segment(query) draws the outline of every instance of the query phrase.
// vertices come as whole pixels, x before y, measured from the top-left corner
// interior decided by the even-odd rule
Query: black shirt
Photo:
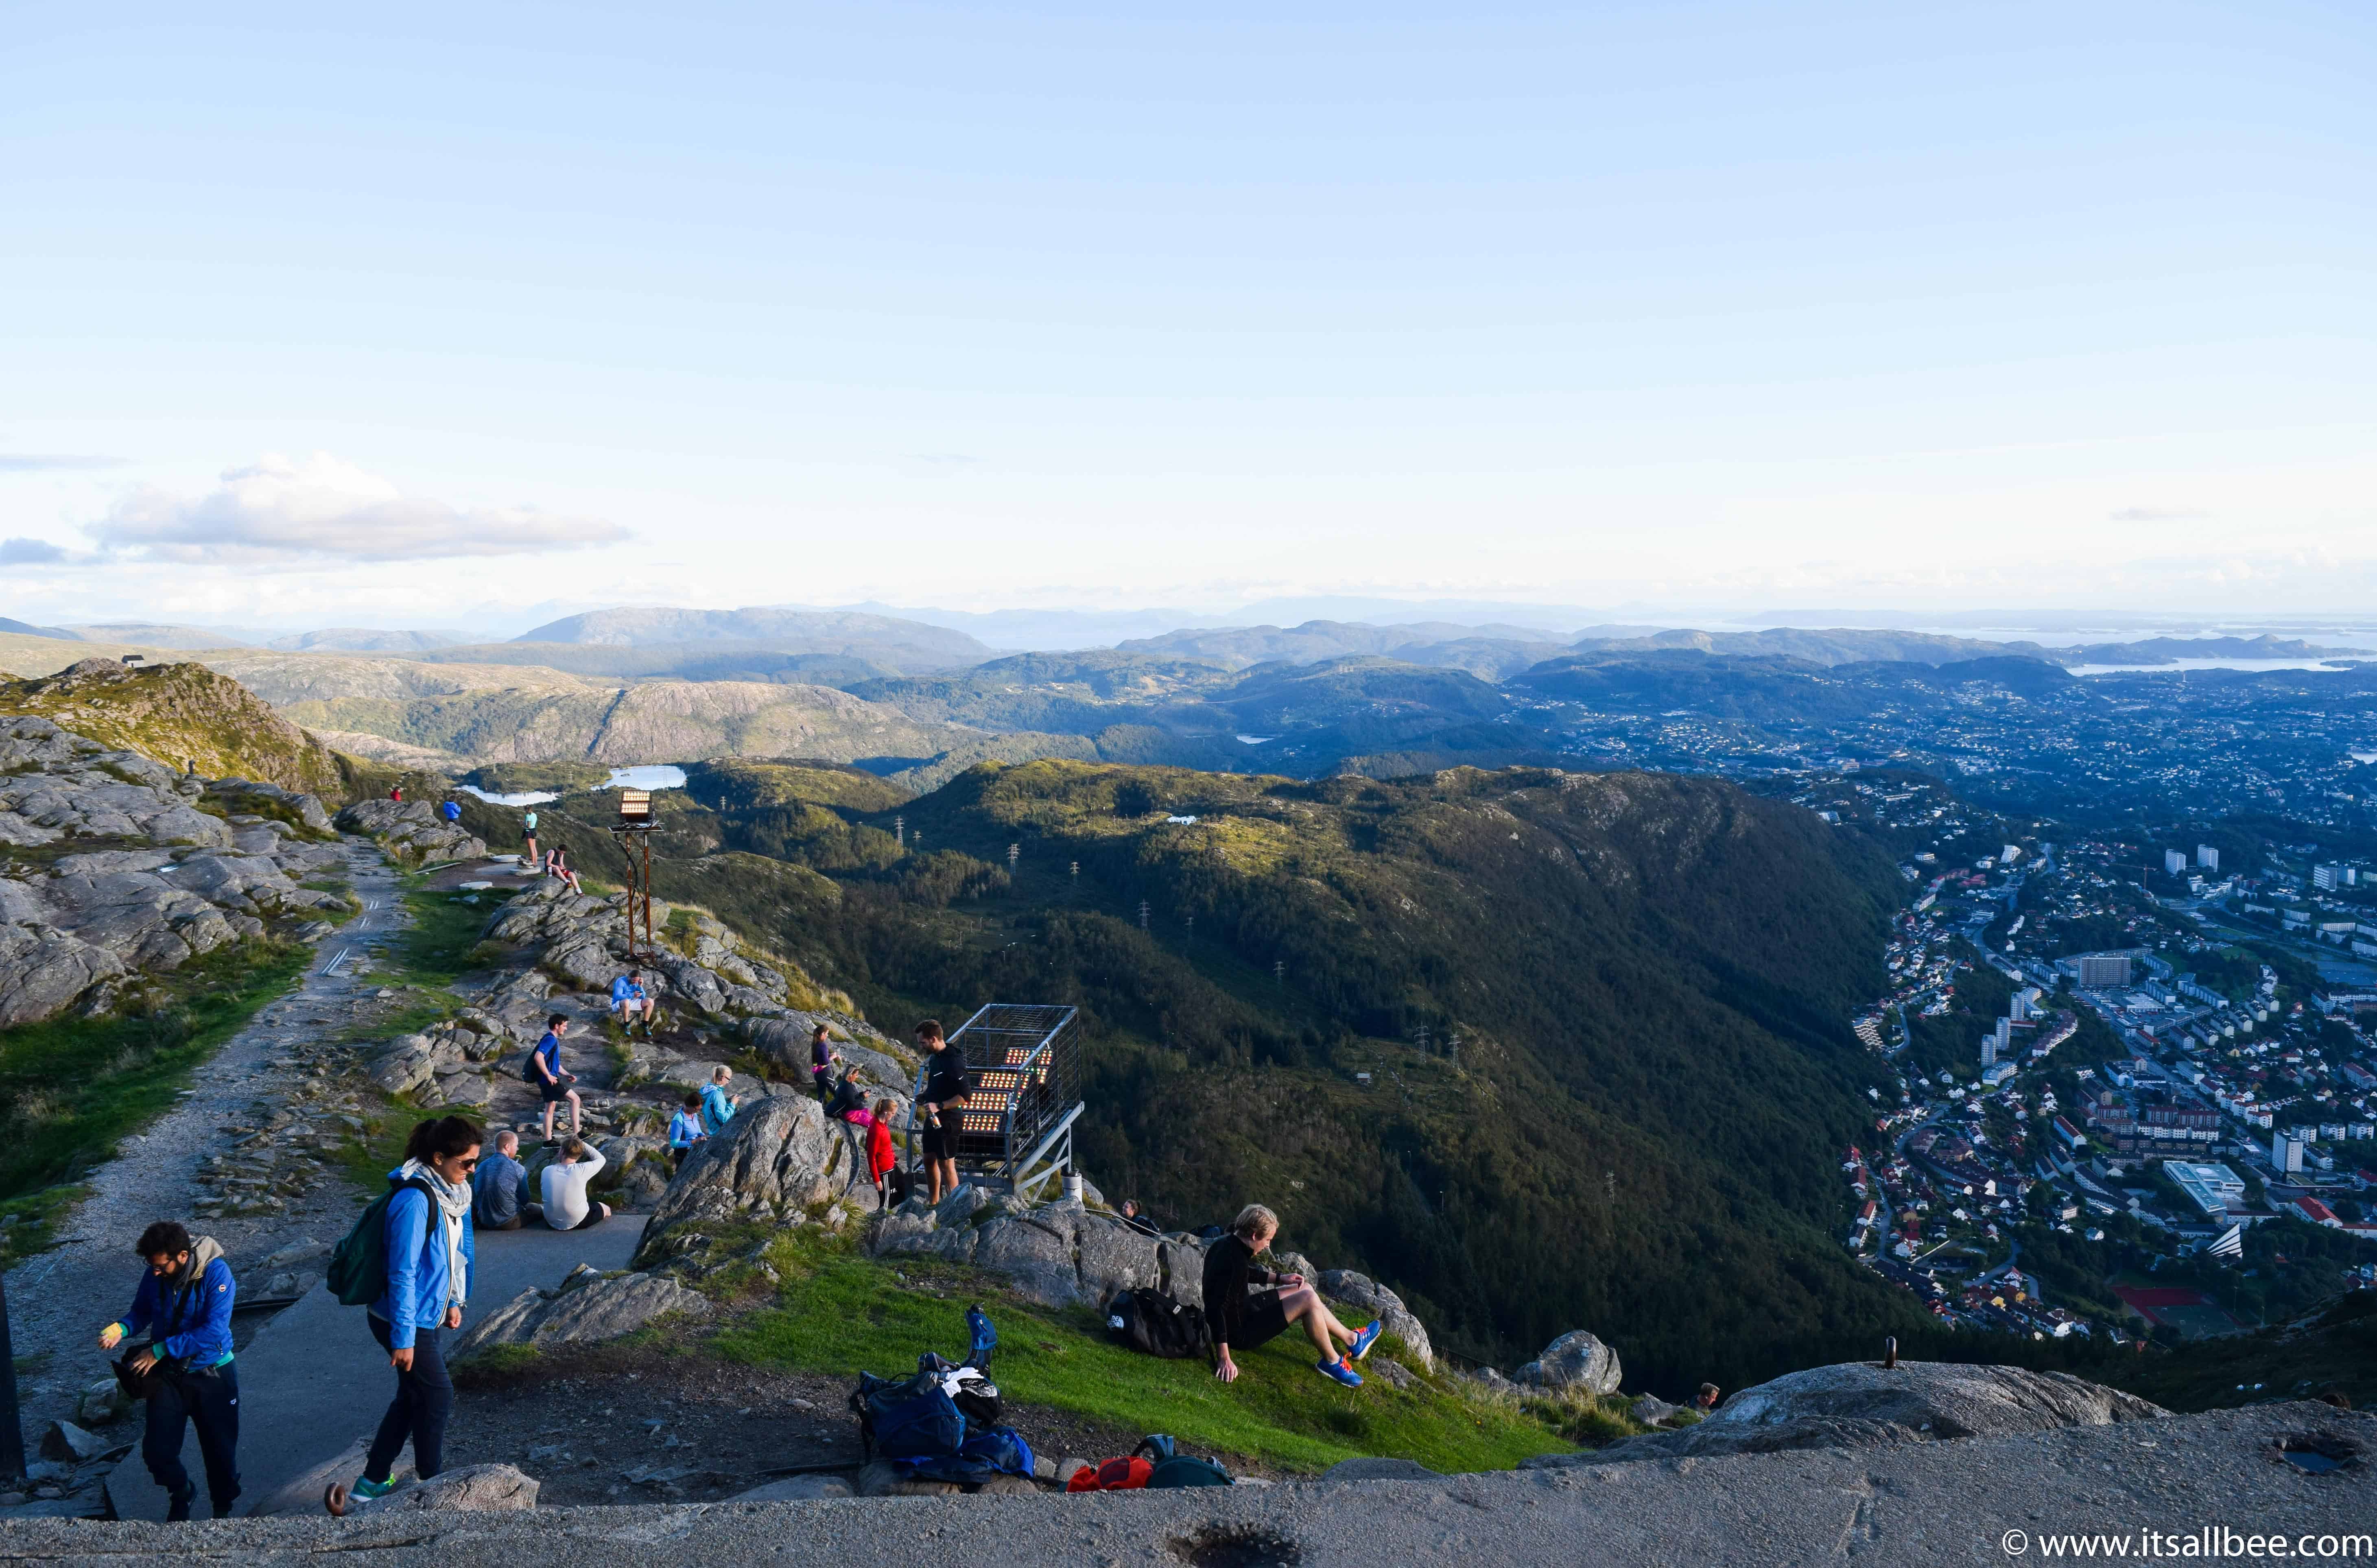
[[[1212,1344],[1217,1347],[1229,1345],[1242,1320],[1250,1287],[1273,1285],[1278,1277],[1275,1271],[1255,1264],[1253,1250],[1240,1238],[1233,1234],[1224,1236],[1207,1249],[1202,1274],[1202,1295]]]
[[[945,1106],[967,1095],[969,1091],[963,1064],[959,1053],[951,1047],[931,1055],[923,1099],[927,1105]],[[946,1119],[946,1124],[954,1127],[954,1117]]]

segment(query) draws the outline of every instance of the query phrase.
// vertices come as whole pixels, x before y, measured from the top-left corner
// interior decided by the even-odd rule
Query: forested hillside
[[[1454,1351],[1508,1363],[1567,1327],[1594,1326],[1658,1386],[1762,1375],[1920,1327],[1911,1304],[1839,1252],[1839,1151],[1865,1131],[1866,1058],[1844,1026],[1851,1007],[1874,992],[1890,865],[1805,813],[1752,798],[1719,782],[1655,775],[1459,771],[1400,782],[1281,779],[1046,760],[972,770],[929,796],[896,802],[843,769],[744,763],[696,771],[690,795],[667,803],[661,889],[770,928],[770,940],[891,1029],[995,998],[1080,1002],[1094,1042],[1082,1157],[1113,1196],[1137,1195],[1177,1224],[1207,1224],[1258,1198],[1284,1213],[1292,1244],[1361,1261],[1407,1294]],[[551,813],[583,864],[603,874],[602,797],[571,796]]]

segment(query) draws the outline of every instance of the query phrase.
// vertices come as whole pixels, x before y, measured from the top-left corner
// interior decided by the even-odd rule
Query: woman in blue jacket
[[[161,1221],[147,1227],[135,1247],[148,1263],[128,1317],[104,1326],[98,1340],[103,1349],[113,1349],[126,1337],[149,1332],[151,1345],[129,1358],[133,1372],[153,1375],[142,1449],[144,1462],[169,1501],[168,1522],[187,1521],[197,1490],[180,1458],[186,1423],[196,1425],[214,1518],[225,1518],[240,1491],[235,1453],[238,1432],[238,1390],[233,1354],[232,1317],[237,1287],[219,1245],[209,1238],[194,1238],[178,1223]]]
[[[453,1390],[443,1359],[442,1335],[460,1327],[474,1259],[472,1174],[478,1162],[484,1135],[478,1126],[459,1115],[417,1123],[407,1143],[405,1162],[388,1177],[394,1191],[385,1211],[386,1291],[368,1310],[369,1327],[398,1373],[398,1388],[367,1454],[365,1468],[350,1493],[359,1499],[377,1498],[391,1490],[391,1468],[408,1439],[412,1442],[415,1475],[425,1480],[442,1469],[442,1442],[452,1406]]]

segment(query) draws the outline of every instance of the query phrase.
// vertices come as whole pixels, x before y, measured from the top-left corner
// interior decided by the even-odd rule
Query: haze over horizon
[[[1073,12],[1053,7],[698,6],[667,20],[614,6],[340,18],[273,6],[200,22],[160,6],[22,13],[0,103],[0,283],[15,302],[0,407],[0,615],[29,622],[520,628],[597,604],[852,604],[1216,614],[1263,601],[1368,598],[1564,607],[1671,624],[1733,616],[2069,616],[2277,625],[2353,613],[2377,591],[2377,316],[2370,294],[2372,21],[2335,6],[2001,8],[1847,6],[1818,17],[1721,4],[1592,9]]]

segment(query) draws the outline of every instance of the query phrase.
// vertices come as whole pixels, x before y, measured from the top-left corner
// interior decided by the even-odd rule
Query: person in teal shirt
[[[726,1094],[725,1085],[732,1081],[732,1069],[722,1064],[712,1070],[711,1080],[701,1093],[701,1119],[705,1133],[713,1137],[723,1131],[738,1109],[738,1101]]]

